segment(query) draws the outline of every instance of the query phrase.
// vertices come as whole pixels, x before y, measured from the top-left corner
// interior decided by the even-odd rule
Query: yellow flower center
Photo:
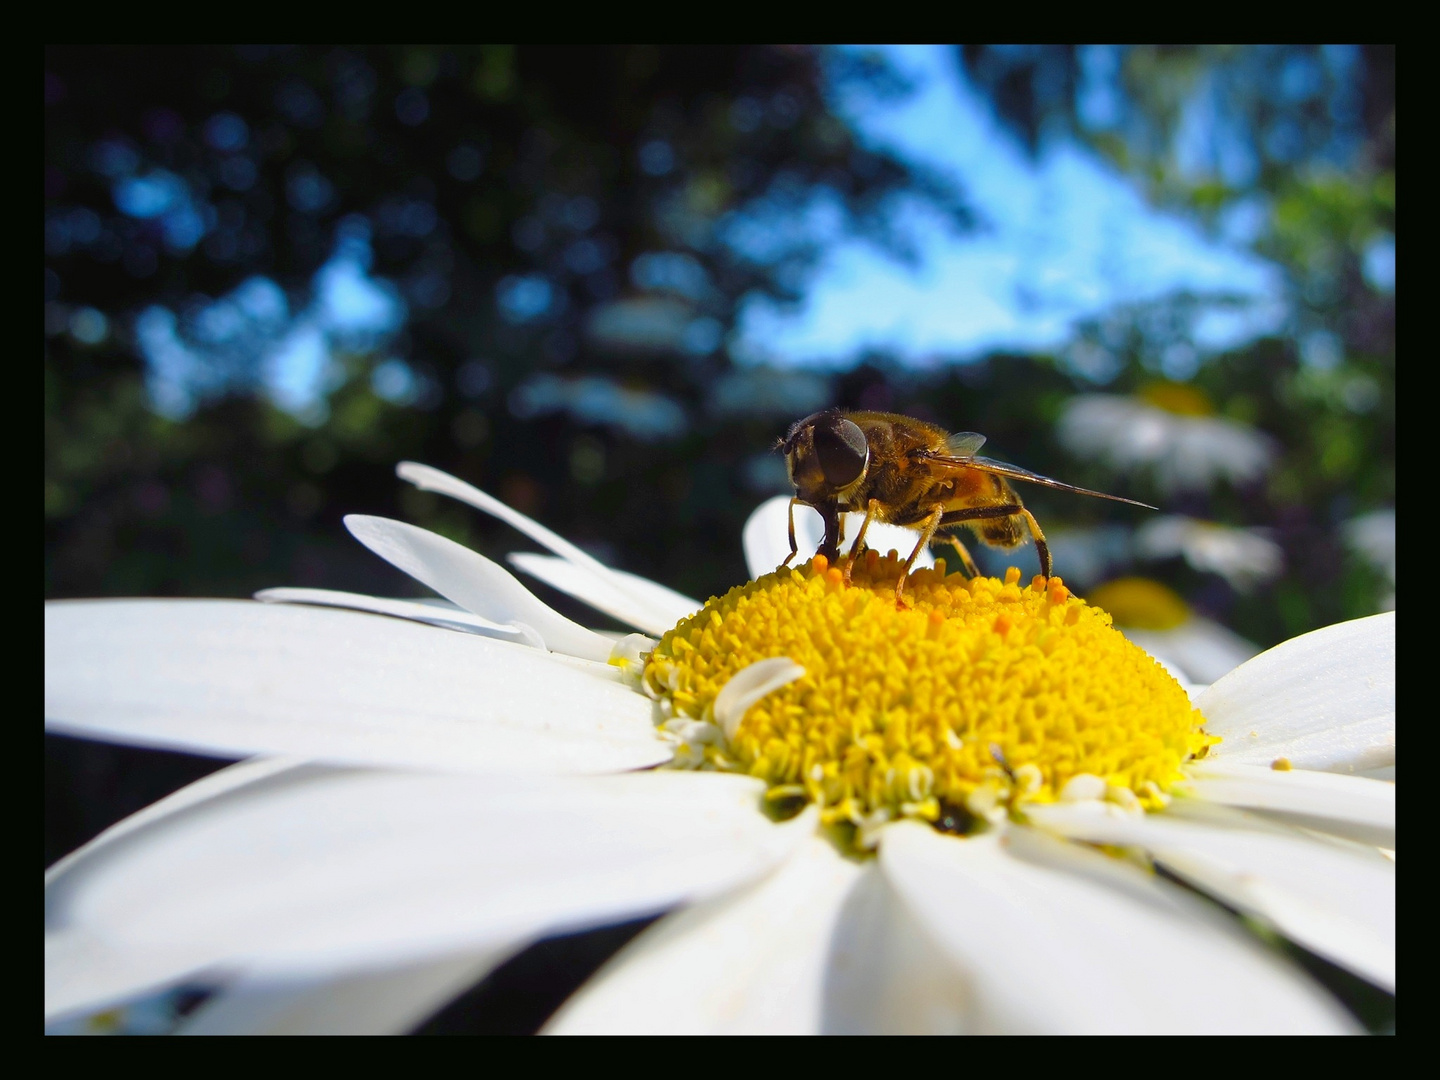
[[[1016,568],[1002,580],[946,574],[943,560],[910,575],[899,610],[894,593],[902,562],[869,550],[854,566],[850,582],[820,555],[800,569],[780,569],[717,597],[666,634],[644,663],[643,680],[681,744],[677,764],[747,773],[767,782],[772,798],[819,802],[826,823],[858,825],[861,844],[870,830],[898,817],[921,818],[955,831],[969,831],[1031,802],[1104,797],[1137,809],[1160,807],[1183,762],[1218,740],[1201,732],[1202,716],[1163,668],[1112,626],[1110,615],[1072,595],[1058,577],[1021,587]],[[729,681],[753,663],[783,656],[804,668],[804,675],[757,700],[738,716],[717,717],[716,700]]]

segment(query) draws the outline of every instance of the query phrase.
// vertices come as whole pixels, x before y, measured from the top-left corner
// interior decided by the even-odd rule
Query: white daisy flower
[[[405,1031],[527,944],[546,936],[670,911],[619,953],[550,1020],[547,1031],[1351,1031],[1355,1024],[1318,985],[1169,877],[1180,879],[1378,986],[1394,992],[1394,861],[1394,785],[1347,774],[1394,764],[1393,615],[1342,624],[1288,642],[1236,670],[1197,697],[1203,720],[1176,684],[1060,583],[946,577],[942,563],[911,576],[904,610],[892,598],[898,562],[869,554],[845,577],[822,561],[771,572],[701,607],[659,585],[608,569],[531,520],[436,470],[404,464],[400,475],[503,517],[556,554],[516,559],[525,570],[662,640],[633,636],[616,644],[554,613],[493,562],[424,530],[374,517],[346,522],[360,540],[458,606],[454,608],[309,591],[275,595],[309,605],[212,600],[55,602],[46,605],[46,712],[49,729],[79,736],[247,757],[116,825],[51,868],[46,881],[46,1018],[53,1025],[191,982],[219,989],[181,1025],[188,1032]],[[751,572],[768,571],[785,536],[748,532]]]
[[[1081,457],[1100,461],[1121,472],[1149,471],[1163,492],[1205,491],[1221,479],[1237,485],[1263,477],[1276,453],[1269,437],[1244,423],[1214,415],[1205,397],[1191,386],[1161,384],[1143,389],[1136,397],[1098,394],[1081,395],[1071,399],[1064,408],[1057,427],[1057,437],[1066,448]]]
[[[1237,590],[1246,591],[1276,576],[1283,570],[1283,551],[1263,530],[1242,528],[1176,515],[1167,515],[1147,522],[1136,531],[1135,542],[1137,553],[1146,558],[1159,559],[1181,556],[1194,570],[1218,574]]]
[[[1344,531],[1348,546],[1385,576],[1390,586],[1390,592],[1382,600],[1382,606],[1391,610],[1395,608],[1396,558],[1396,525],[1395,510],[1391,508],[1374,511],[1360,515],[1347,522]]]

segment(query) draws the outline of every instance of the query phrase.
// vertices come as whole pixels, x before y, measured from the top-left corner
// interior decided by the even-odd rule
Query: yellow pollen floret
[[[1002,580],[946,575],[943,560],[910,575],[898,610],[894,594],[902,562],[867,550],[846,576],[819,556],[800,569],[781,569],[727,592],[668,632],[645,661],[643,682],[682,742],[691,741],[677,763],[751,774],[767,782],[772,797],[818,801],[827,823],[851,822],[863,831],[900,817],[925,819],[963,830],[1032,802],[1049,802],[1091,789],[1124,806],[1158,809],[1185,762],[1218,740],[1202,733],[1203,717],[1164,668],[1115,629],[1108,613],[1072,595],[1059,578],[1035,578],[1024,587],[1013,567]],[[734,675],[762,659],[788,657],[806,674],[758,700],[722,734],[714,710],[716,697]]]

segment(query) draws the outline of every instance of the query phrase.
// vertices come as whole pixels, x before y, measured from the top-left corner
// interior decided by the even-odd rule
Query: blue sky
[[[369,224],[361,217],[350,217],[340,224],[334,253],[312,278],[310,305],[293,314],[286,294],[276,282],[261,275],[250,278],[226,295],[178,315],[161,305],[151,305],[136,317],[136,338],[147,361],[147,386],[153,406],[162,414],[178,420],[190,415],[203,397],[258,381],[275,404],[312,423],[324,420],[325,398],[339,376],[333,357],[338,350],[365,351],[382,343],[405,322],[406,308],[393,285],[368,274],[372,260]],[[405,364],[392,360],[378,365],[373,382],[381,395],[399,401],[414,395],[414,378]]]
[[[1181,291],[1244,298],[1241,306],[1203,318],[1194,330],[1201,349],[1224,348],[1276,327],[1284,318],[1281,271],[1243,248],[1206,237],[1194,222],[1150,208],[1131,182],[1091,151],[1072,143],[1053,146],[1034,162],[997,123],[977,94],[964,81],[947,46],[886,47],[882,53],[915,87],[911,94],[891,101],[858,94],[836,97],[835,106],[866,145],[888,149],[955,180],[980,218],[980,231],[961,234],[916,199],[899,203],[895,220],[920,252],[918,265],[908,267],[863,239],[839,237],[837,215],[815,206],[812,227],[836,232],[797,310],[784,310],[763,299],[746,304],[734,343],[738,357],[787,365],[843,366],[867,349],[881,350],[913,363],[967,357],[999,349],[1052,350],[1068,340],[1076,320]]]
[[[1242,246],[1207,236],[1190,220],[1150,208],[1131,181],[1090,151],[1074,143],[1056,143],[1034,161],[994,119],[984,101],[965,83],[949,47],[913,46],[881,50],[914,89],[898,98],[835,86],[831,103],[865,145],[890,151],[955,182],[978,218],[978,229],[961,233],[932,205],[913,195],[895,199],[892,221],[919,257],[912,266],[847,231],[836,198],[820,193],[803,212],[775,218],[762,209],[737,214],[725,234],[736,249],[758,251],[801,235],[819,240],[822,253],[795,308],[781,308],[763,298],[745,302],[729,346],[738,361],[794,368],[838,368],[874,349],[915,365],[972,358],[996,350],[1055,351],[1072,339],[1075,322],[1179,292],[1230,297],[1204,311],[1192,327],[1176,377],[1185,377],[1206,349],[1224,349],[1281,326],[1286,317],[1281,271]],[[371,276],[370,225],[356,216],[340,223],[332,257],[314,276],[307,305],[297,311],[275,281],[252,277],[228,295],[177,313],[156,305],[140,314],[136,327],[155,407],[171,417],[184,417],[205,397],[256,380],[279,406],[316,423],[337,377],[336,350],[378,348],[404,323],[408,311],[394,284]],[[177,246],[193,247],[203,215],[166,176],[137,179],[138,158],[115,166],[117,205],[130,216],[172,215]],[[377,393],[398,403],[415,399],[421,387],[402,358],[380,363],[372,381]],[[549,305],[549,286],[542,277],[502,281],[500,303]],[[637,279],[695,264],[686,254],[650,254],[635,264]],[[579,383],[559,388],[593,404],[593,388]],[[520,295],[527,284],[547,291],[540,298]]]

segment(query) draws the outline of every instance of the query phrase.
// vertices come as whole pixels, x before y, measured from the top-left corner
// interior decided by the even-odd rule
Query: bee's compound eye
[[[819,417],[814,429],[814,448],[827,483],[837,488],[846,487],[859,478],[867,465],[869,452],[865,435],[857,424],[837,414]]]

